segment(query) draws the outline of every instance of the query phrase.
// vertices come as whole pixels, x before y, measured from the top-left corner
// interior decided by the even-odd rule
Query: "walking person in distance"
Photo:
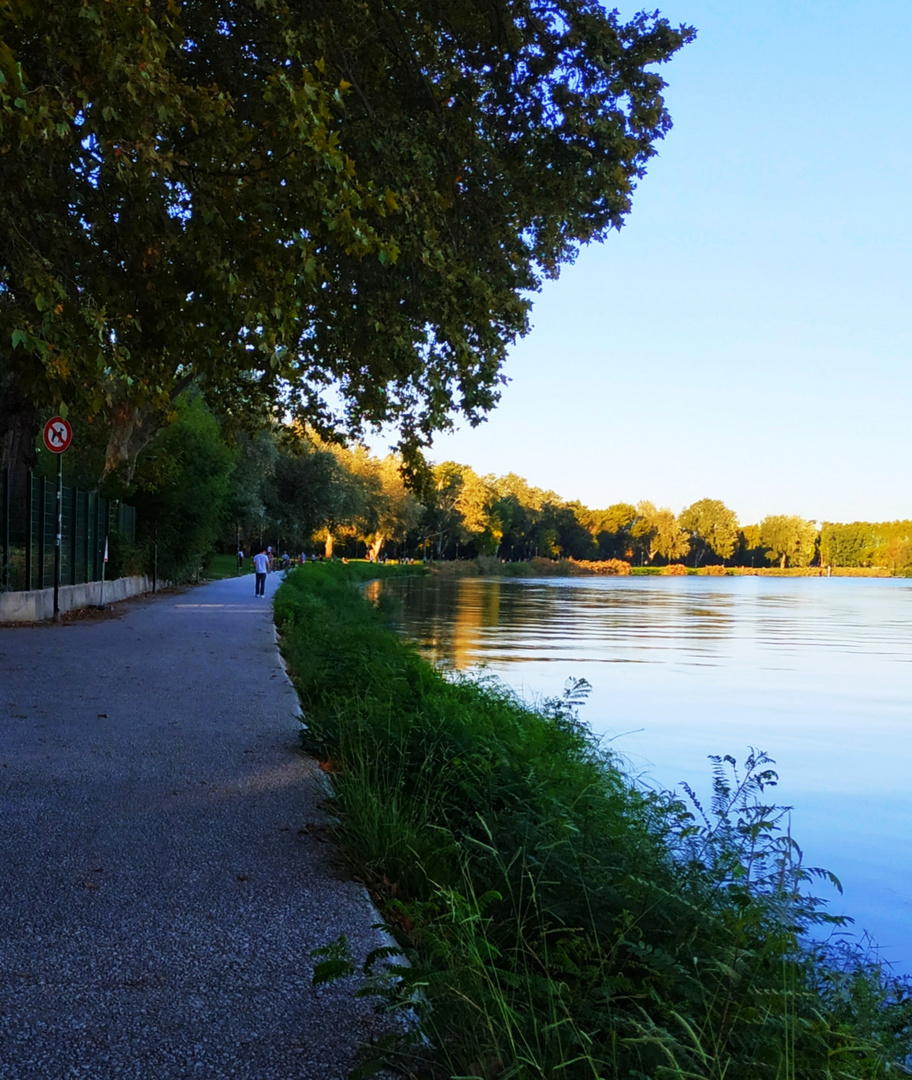
[[[256,583],[255,588],[255,596],[265,596],[265,585],[269,564],[266,552],[262,549],[253,558]]]

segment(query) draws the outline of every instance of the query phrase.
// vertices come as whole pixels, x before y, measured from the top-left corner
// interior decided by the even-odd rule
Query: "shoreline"
[[[713,565],[696,568],[675,564],[661,567],[651,566],[635,566],[623,560],[607,560],[603,562],[540,558],[511,562],[488,556],[481,556],[474,559],[431,562],[425,565],[430,571],[441,576],[528,577],[605,576],[704,576],[708,577],[743,576],[776,577],[902,578],[912,577],[912,571],[895,572],[885,567],[749,567]]]

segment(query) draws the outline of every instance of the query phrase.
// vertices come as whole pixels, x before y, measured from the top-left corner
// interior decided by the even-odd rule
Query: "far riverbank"
[[[507,561],[491,556],[480,556],[474,559],[452,560],[425,563],[436,573],[449,576],[563,577],[586,576],[700,576],[811,577],[903,578],[912,576],[912,569],[892,570],[886,567],[752,567],[728,566],[713,564],[696,568],[678,564],[663,566],[636,566],[624,560],[615,559],[598,561],[536,557],[528,560]]]

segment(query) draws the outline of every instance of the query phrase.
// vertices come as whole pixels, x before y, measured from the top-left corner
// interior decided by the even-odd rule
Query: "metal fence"
[[[54,560],[57,523],[56,482],[28,472],[6,469],[0,475],[0,591],[36,590],[51,587],[54,583]],[[61,585],[79,584],[101,579],[106,536],[116,531],[135,541],[136,509],[119,501],[101,498],[95,493],[64,486],[62,502],[61,557]]]

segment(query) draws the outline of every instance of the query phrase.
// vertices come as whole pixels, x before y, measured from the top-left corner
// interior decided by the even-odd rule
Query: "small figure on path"
[[[239,571],[243,569],[244,558],[245,558],[243,549],[239,547],[237,554],[238,562],[238,569]]]
[[[254,564],[256,585],[255,586],[255,596],[265,596],[265,584],[269,566],[269,561],[265,550],[261,549],[253,560]]]

